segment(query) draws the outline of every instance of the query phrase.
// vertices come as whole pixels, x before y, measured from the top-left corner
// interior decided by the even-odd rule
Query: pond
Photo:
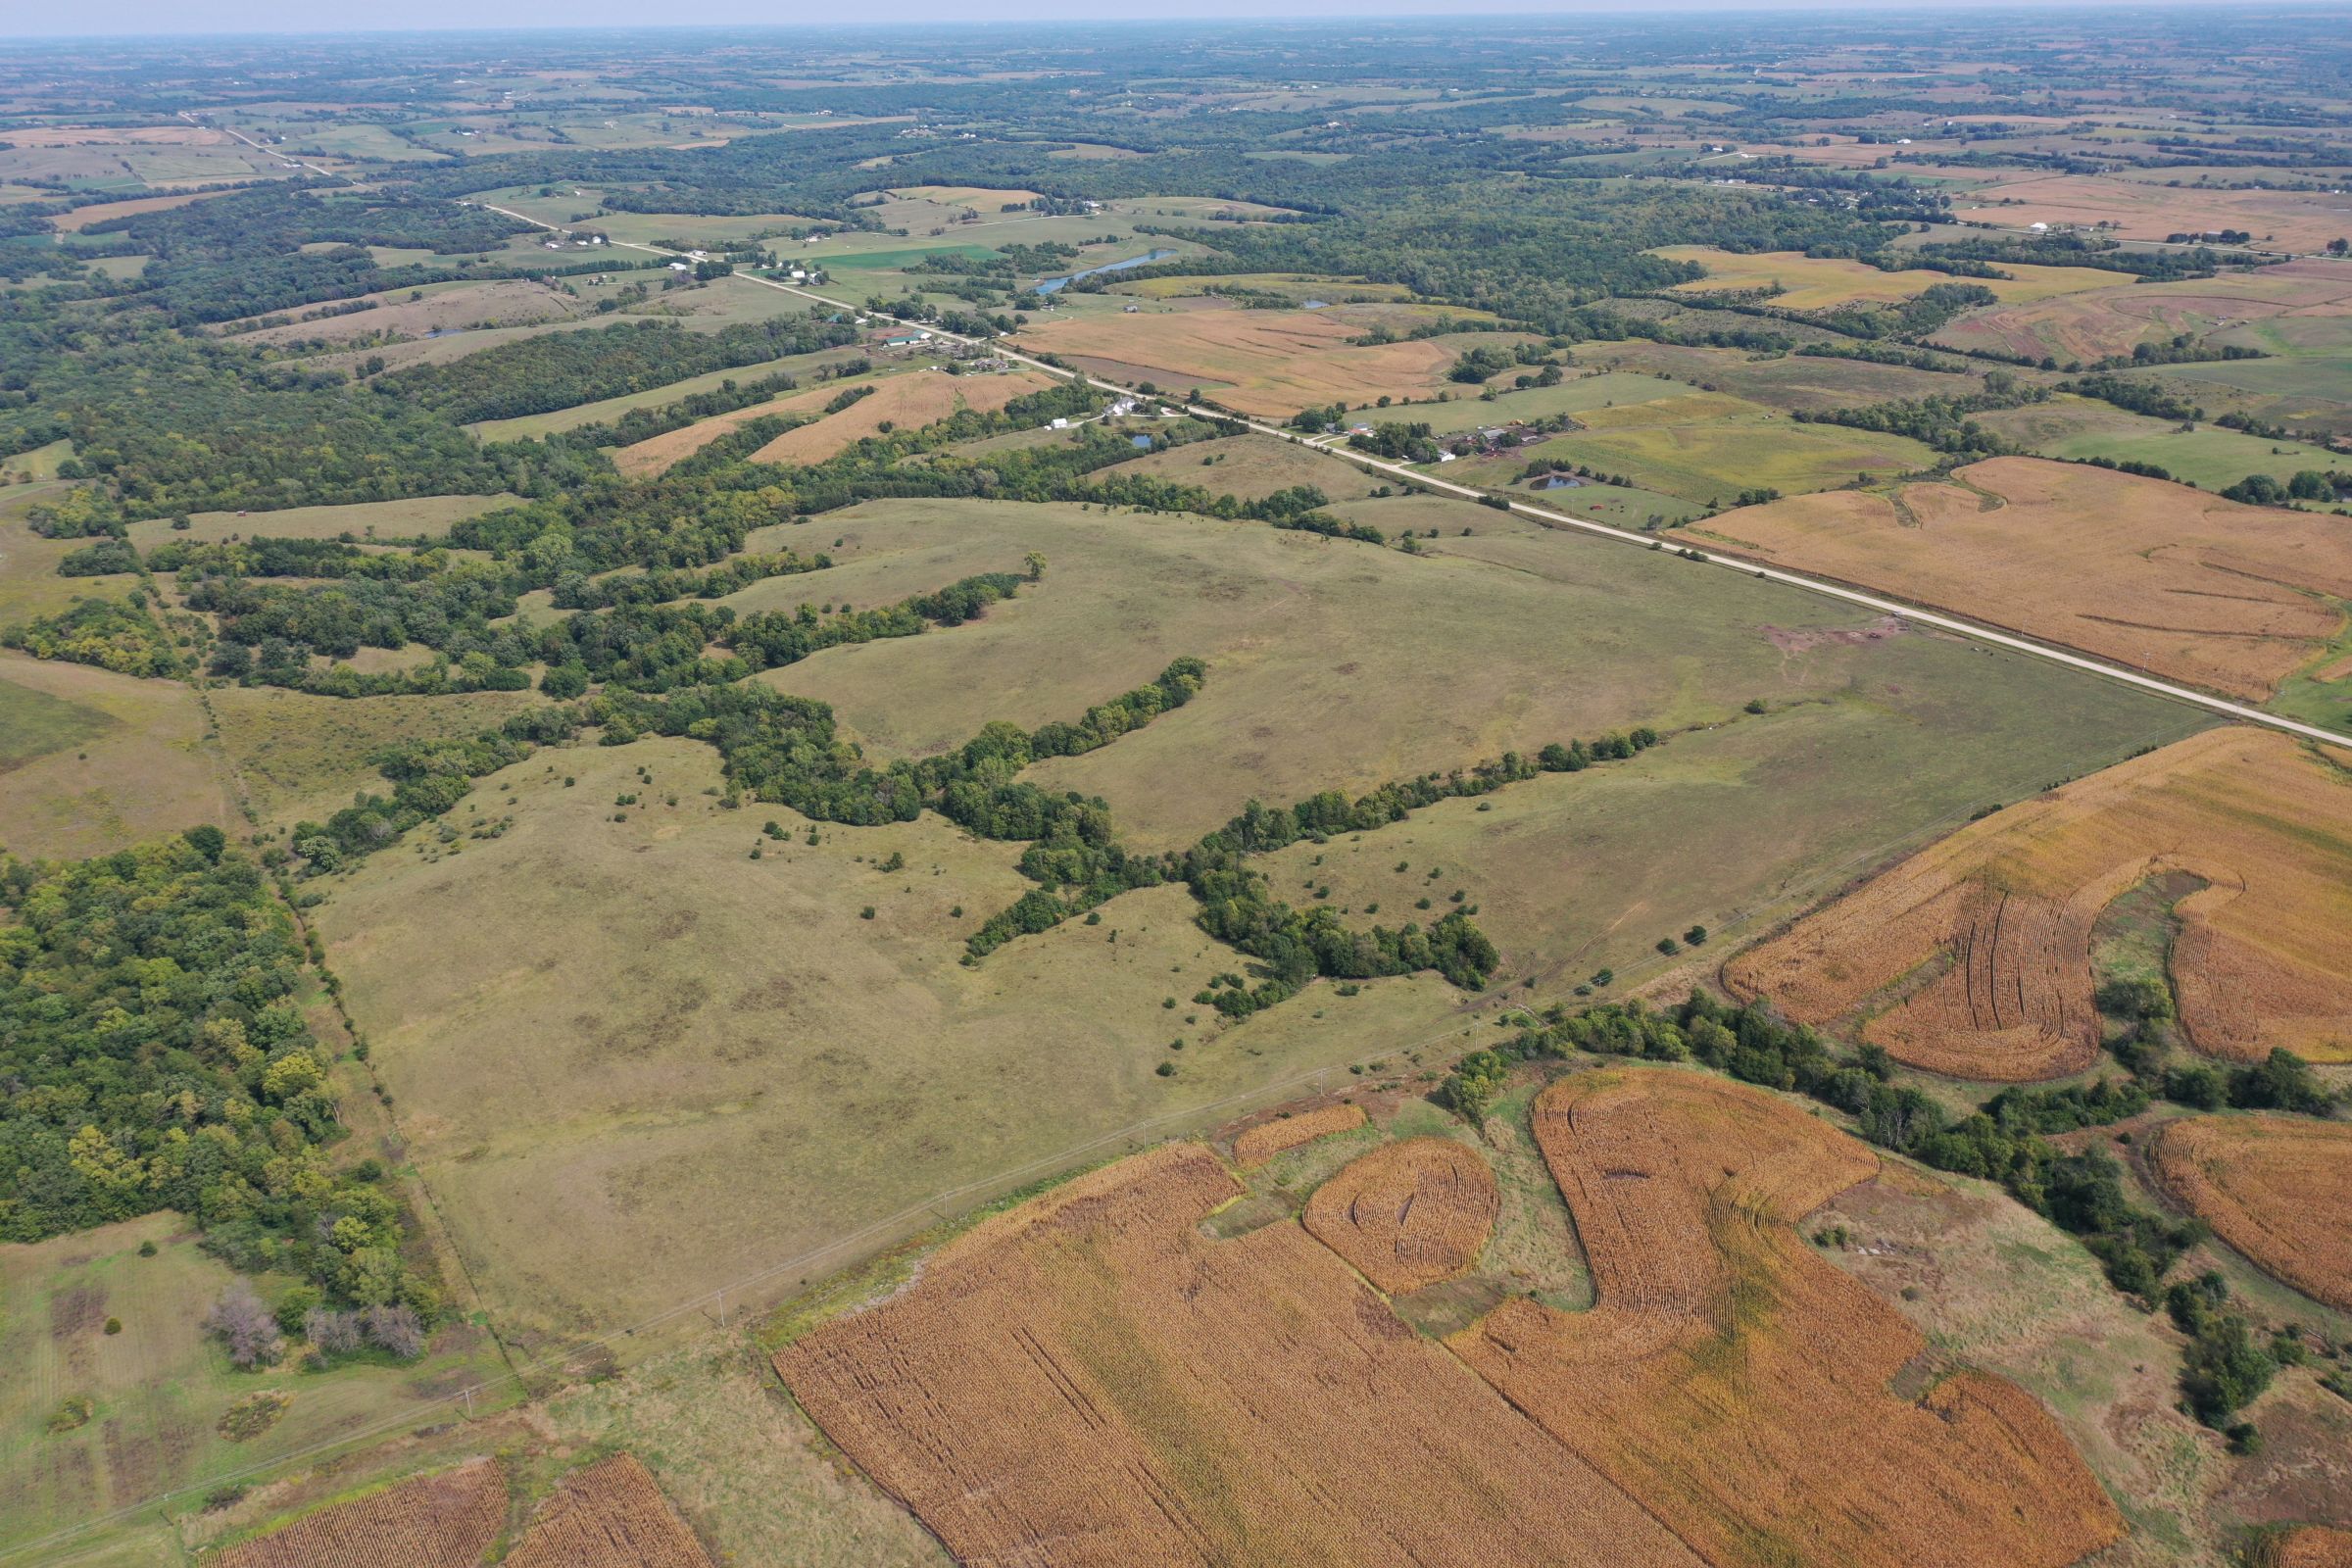
[[[1180,253],[1171,249],[1155,249],[1145,255],[1084,269],[1062,276],[1044,279],[1034,285],[1035,291],[1042,294],[1055,292],[1076,279],[1101,273],[1126,270],[1172,258]]]

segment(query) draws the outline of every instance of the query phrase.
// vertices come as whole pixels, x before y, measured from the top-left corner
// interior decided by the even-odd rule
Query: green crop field
[[[2098,401],[2061,396],[2052,402],[1980,416],[1980,423],[2039,456],[2079,460],[2096,457],[2156,465],[2178,479],[2208,490],[2220,490],[2253,473],[2266,473],[2283,481],[2303,469],[2326,470],[2340,464],[2341,456],[2310,443],[2264,439],[2210,425],[2184,432],[2173,423],[2134,415]]]

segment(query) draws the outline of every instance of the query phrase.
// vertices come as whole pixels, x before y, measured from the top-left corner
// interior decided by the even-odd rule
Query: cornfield
[[[1521,1410],[1617,1483],[1718,1568],[1801,1561],[1878,1568],[2066,1565],[2121,1537],[2122,1520],[2054,1420],[2029,1396],[1995,1377],[1960,1371],[1916,1394],[1897,1393],[1897,1380],[1929,1376],[1928,1346],[1901,1315],[1802,1244],[1793,1222],[1878,1169],[1878,1158],[1861,1143],[1762,1091],[1679,1071],[1630,1069],[1562,1079],[1538,1099],[1533,1127],[1589,1253],[1598,1304],[1575,1315],[1514,1298],[1451,1342],[1459,1354]]]
[[[2266,1568],[2352,1568],[2352,1533],[2321,1527],[2302,1527],[2289,1532],[2275,1544],[2271,1554],[2262,1559]]]
[[[2233,1116],[2185,1118],[2163,1126],[2151,1155],[2156,1178],[2172,1198],[2209,1224],[2217,1236],[2271,1274],[2322,1302],[2352,1311],[2352,1126],[2285,1117]]]
[[[2182,1029],[2197,1050],[2231,1060],[2258,1060],[2279,1046],[2323,1061],[2352,1058],[2352,788],[2333,767],[2284,736],[2245,727],[2206,731],[1975,823],[1728,963],[1723,978],[1741,997],[1766,996],[1803,1023],[1858,1022],[1862,1036],[1910,1065],[1968,1078],[2027,1081],[2077,1072],[2095,1060],[2099,1035],[2090,954],[2096,921],[2115,898],[2147,878],[2182,871],[2208,884],[2175,906],[2180,926],[2169,961]]]
[[[1254,1168],[1280,1153],[1319,1138],[1363,1126],[1367,1117],[1360,1105],[1345,1101],[1288,1117],[1270,1120],[1245,1130],[1234,1141],[1235,1159],[1244,1169]]]
[[[324,1508],[266,1537],[226,1549],[217,1560],[217,1568],[476,1568],[505,1525],[508,1486],[497,1462],[483,1458],[399,1484],[386,1491]]]
[[[1333,1254],[1292,1223],[1274,1223],[1228,1242],[1203,1239],[1196,1223],[1238,1189],[1206,1148],[1178,1144],[1095,1172],[981,1225],[936,1254],[913,1287],[883,1303],[816,1330],[775,1357],[784,1381],[829,1436],[972,1568],[1105,1568],[1181,1563],[1698,1568],[1699,1559],[1622,1493],[1521,1417],[1437,1345],[1415,1335]]]
[[[505,1562],[508,1568],[713,1568],[710,1558],[644,1465],[629,1454],[620,1454],[572,1472],[542,1507]]]
[[[1385,1145],[1348,1165],[1313,1194],[1302,1216],[1306,1229],[1390,1296],[1406,1293],[1459,1274],[1477,1262],[1494,1223],[1499,1195],[1493,1171],[1478,1151],[1448,1139],[1430,1137]]]

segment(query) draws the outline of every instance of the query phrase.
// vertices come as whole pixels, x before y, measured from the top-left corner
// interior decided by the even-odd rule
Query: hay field
[[[1858,475],[1882,480],[1934,466],[1935,453],[1908,437],[1819,423],[1793,424],[1729,396],[1688,392],[1642,408],[1593,411],[1579,416],[1592,428],[1558,436],[1512,454],[1501,466],[1509,474],[1535,460],[1584,465],[1630,478],[1637,486],[1711,507],[1729,504],[1743,488],[1766,487],[1792,496],[1851,483]]]
[[[764,402],[699,420],[691,424],[612,450],[610,455],[615,468],[628,477],[640,479],[656,477],[718,438],[761,416],[819,409],[842,389],[838,386],[827,385],[792,392]]]
[[[1739,350],[1660,343],[1637,339],[1596,341],[1577,345],[1572,352],[1578,365],[1602,367],[1623,372],[1650,371],[1704,385],[1779,412],[1827,410],[1893,400],[1949,395],[1966,384],[1952,375],[1862,361],[1794,354],[1757,361]]]
[[[587,314],[588,306],[552,286],[528,279],[496,279],[359,296],[374,302],[376,309],[307,321],[300,319],[305,309],[297,308],[275,314],[296,318],[282,324],[235,334],[239,344],[272,346],[324,340],[332,344],[380,332],[396,332],[412,336],[574,319]]]
[[[571,1472],[537,1512],[514,1546],[501,1561],[513,1568],[712,1568],[711,1560],[643,1463],[630,1454],[621,1453]]]
[[[22,729],[32,739],[12,749],[38,750],[0,776],[0,846],[22,857],[76,858],[113,852],[138,840],[207,822],[225,827],[239,821],[231,781],[207,734],[208,722],[193,690],[175,681],[139,679],[87,665],[38,661],[8,651],[0,654],[0,734]],[[56,707],[62,702],[80,711],[69,720]],[[48,743],[70,731],[74,740]]]
[[[346,805],[356,791],[383,792],[389,787],[370,758],[397,742],[466,736],[500,725],[510,715],[542,701],[530,692],[492,692],[341,700],[273,688],[221,685],[209,694],[223,754],[237,771],[256,813],[267,822],[288,823],[306,816],[321,819]]]
[[[1422,1137],[1385,1145],[1349,1163],[1313,1193],[1301,1216],[1305,1228],[1388,1296],[1402,1295],[1457,1276],[1477,1263],[1492,1234],[1500,1202],[1494,1172],[1478,1151],[1446,1137]]]
[[[1596,1306],[1577,1315],[1513,1298],[1449,1345],[1515,1406],[1619,1485],[1715,1565],[1818,1562],[1908,1568],[2070,1564],[2123,1536],[2124,1523],[2054,1419],[2031,1396],[2000,1378],[1927,1362],[1928,1343],[1900,1314],[1816,1254],[1795,1233],[1796,1220],[1881,1168],[1874,1152],[1800,1108],[1744,1086],[1670,1069],[1618,1069],[1564,1078],[1537,1099],[1534,1134],[1572,1210],[1596,1282]]]
[[[1032,353],[1051,352],[1117,378],[1149,379],[1180,393],[1197,383],[1222,383],[1218,401],[1253,416],[1288,417],[1308,405],[1370,403],[1383,394],[1401,399],[1427,399],[1449,387],[1445,371],[1458,356],[1458,347],[1434,339],[1352,347],[1362,328],[1321,312],[1235,310],[1070,317],[1034,322],[1020,334],[1019,346]]]
[[[993,413],[1019,397],[1051,387],[1055,381],[1040,372],[1023,370],[1001,373],[954,376],[938,371],[914,371],[880,380],[872,393],[844,410],[784,432],[751,454],[754,462],[777,464],[811,464],[823,462],[860,439],[880,433],[885,424],[911,429],[937,422],[963,409]]]
[[[2352,299],[2352,278],[2338,263],[2301,259],[2272,268],[2224,272],[2212,278],[2125,283],[2081,294],[2033,302],[2005,302],[1960,316],[1934,335],[1933,342],[1957,347],[2085,362],[2131,353],[2139,343],[2249,325],[2336,317]]]
[[[869,1310],[826,1324],[777,1354],[777,1369],[802,1404],[867,1474],[913,1509],[963,1563],[1109,1566],[1193,1560],[1367,1564],[1695,1565],[1699,1559],[1585,1464],[1538,1432],[1434,1343],[1410,1334],[1339,1259],[1287,1221],[1222,1243],[1204,1240],[1196,1223],[1241,1190],[1204,1147],[1175,1144],[1094,1173],[979,1226],[933,1255],[912,1287]]]
[[[2157,465],[2181,482],[2209,490],[2220,491],[2251,473],[2267,473],[2284,483],[2302,469],[2326,470],[2343,462],[2341,456],[2312,443],[2260,438],[2212,424],[2184,431],[2177,423],[2132,414],[2101,401],[2062,394],[2045,402],[1975,416],[1978,423],[2035,455],[2077,461],[2098,457]]]
[[[507,1480],[497,1461],[479,1457],[438,1473],[416,1477],[370,1495],[331,1505],[252,1542],[229,1547],[215,1559],[220,1568],[475,1568],[502,1531],[507,1511]]]
[[[315,917],[414,1161],[501,1330],[520,1335],[614,1327],[817,1248],[843,1246],[768,1282],[770,1298],[898,1241],[932,1215],[881,1223],[945,1190],[981,1182],[950,1211],[1079,1158],[1064,1152],[1151,1116],[1222,1122],[1240,1109],[1206,1106],[1430,1037],[1457,1015],[1458,994],[1433,976],[1378,982],[1356,998],[1278,1008],[1228,1029],[1207,1008],[1163,1007],[1244,961],[1198,931],[1189,893],[1167,886],[1119,898],[1093,928],[1075,921],[964,967],[963,937],[1033,886],[1013,869],[1021,845],[976,842],[934,815],[892,828],[820,827],[818,846],[786,808],[719,807],[715,752],[689,740],[551,752],[482,780],[452,825],[513,819],[501,835],[441,846],[423,833],[332,883]],[[761,838],[772,815],[788,840]]]
[[[2295,512],[2240,506],[2185,487],[2109,470],[2002,457],[1956,470],[1954,482],[1908,484],[1892,495],[1852,491],[1785,500],[1725,514],[1693,530],[1735,551],[1943,609],[2249,702],[2262,702],[2343,632],[2346,616],[2331,600],[2352,599],[2352,534],[2332,520]]]
[[[143,552],[172,541],[213,542],[255,537],[336,539],[347,533],[361,543],[370,539],[442,538],[455,523],[520,502],[510,493],[488,496],[431,496],[391,501],[300,507],[267,512],[214,512],[190,514],[188,530],[174,530],[169,518],[146,519],[129,525],[128,537]]]
[[[2010,304],[2113,286],[2119,274],[2098,270],[2012,264],[2000,269],[2015,275],[2006,279],[1956,279],[1945,273],[1922,270],[1886,272],[1858,262],[1836,258],[1812,258],[1798,252],[1731,253],[1704,246],[1671,246],[1650,253],[1669,260],[1697,263],[1707,270],[1704,278],[1673,286],[1673,293],[1694,295],[1783,286],[1769,303],[1788,310],[1831,310],[1847,305],[1890,303],[1911,298],[1937,284],[1958,281],[1982,284]]]
[[[467,427],[485,442],[537,438],[587,424],[612,421],[636,409],[664,407],[699,393],[714,391],[730,380],[743,385],[784,372],[804,377],[819,367],[858,357],[860,351],[852,345],[770,361],[706,372],[657,387],[541,414],[475,422]],[[597,324],[612,324],[605,318]]]
[[[1359,1104],[1344,1101],[1301,1113],[1277,1117],[1248,1129],[1235,1138],[1234,1149],[1236,1163],[1246,1169],[1260,1165],[1278,1154],[1334,1134],[1351,1130],[1365,1125],[1365,1113]]]
[[[1198,442],[1145,455],[1100,471],[1111,475],[1147,475],[1179,484],[1199,485],[1216,494],[1230,494],[1246,500],[1255,500],[1300,484],[1318,489],[1335,502],[1363,499],[1380,486],[1364,468],[1269,435],[1248,434]]]
[[[2197,735],[1978,821],[1726,965],[1725,980],[1742,997],[1765,996],[1805,1023],[1859,1022],[1861,1035],[1909,1064],[1965,1078],[2017,1081],[2055,1077],[2089,1066],[2099,1046],[2089,944],[2098,916],[2115,898],[2151,877],[2184,871],[2208,884],[2179,902],[2170,968],[2183,1031],[2197,1051],[2229,1060],[2257,1060],[2280,1046],[2316,1060],[2352,1060],[2352,961],[2341,937],[2352,925],[2352,786],[2337,766],[2277,733],[2230,726]]]
[[[2216,1235],[2269,1273],[2331,1307],[2352,1311],[2352,1126],[2296,1118],[2251,1115],[2188,1117],[2165,1124],[2150,1155],[2155,1175],[2170,1197],[2211,1225]]]
[[[2114,238],[2163,240],[2169,233],[2244,229],[2259,247],[2315,254],[2352,225],[2352,199],[2324,192],[2161,186],[2093,175],[2026,173],[2001,179],[1955,196],[1952,216],[1956,221],[2021,229],[2035,221],[2083,227],[2106,221]]]

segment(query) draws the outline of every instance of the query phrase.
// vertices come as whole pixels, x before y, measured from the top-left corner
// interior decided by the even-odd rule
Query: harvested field
[[[2169,959],[2182,1029],[2198,1051],[2231,1060],[2256,1060],[2281,1046],[2318,1060],[2352,1060],[2352,956],[2342,937],[2352,926],[2352,781],[2284,735],[2239,727],[2207,731],[1980,820],[1725,965],[1724,979],[1741,997],[1768,996],[1793,1018],[1818,1025],[1861,1019],[1860,1035],[1910,1065],[1972,1079],[2025,1082],[2084,1069],[2098,1050],[2089,943],[2099,915],[2115,898],[2151,877],[2184,871],[2208,884],[2176,905],[2181,927]]]
[[[1361,1106],[1352,1102],[1339,1102],[1297,1115],[1271,1120],[1248,1129],[1237,1137],[1234,1148],[1236,1162],[1246,1169],[1261,1165],[1281,1152],[1333,1134],[1348,1131],[1364,1125],[1367,1118]]]
[[[1770,303],[1790,310],[1828,310],[1855,304],[1888,303],[1912,298],[1934,285],[1954,281],[1947,273],[1922,270],[1887,272],[1851,260],[1809,257],[1797,252],[1731,253],[1704,246],[1675,246],[1653,252],[1670,260],[1693,262],[1706,269],[1707,277],[1675,286],[1674,293],[1696,295],[1779,286]],[[2096,270],[2007,264],[2001,270],[2013,277],[1977,280],[2008,302],[2034,300],[2114,285],[2120,274]]]
[[[1595,1308],[1573,1315],[1516,1297],[1449,1344],[1508,1400],[1631,1494],[1714,1565],[1822,1563],[1928,1568],[2072,1563],[2123,1535],[2123,1521],[2049,1413],[2012,1384],[1969,1369],[1937,1377],[1926,1341],[1901,1315],[1807,1248],[1793,1227],[1804,1214],[1880,1170],[1877,1154],[1800,1108],[1741,1085],[1667,1069],[1623,1069],[1564,1078],[1539,1097],[1532,1120],[1538,1143],[1572,1210],[1596,1282]]]
[[[223,1551],[216,1561],[219,1568],[475,1568],[498,1536],[506,1517],[508,1488],[498,1463],[483,1457],[435,1474],[404,1482],[386,1491],[324,1508],[273,1533]]]
[[[2022,229],[2034,222],[2087,226],[2104,221],[2115,238],[2163,240],[2171,233],[2245,229],[2262,248],[2315,253],[2345,230],[2344,198],[2321,191],[2240,190],[2160,186],[2095,175],[2050,175],[2027,172],[1955,198],[1952,215],[1957,221]]]
[[[1907,484],[1891,495],[1853,491],[1788,499],[1724,514],[1695,531],[1736,551],[1951,611],[2247,701],[2261,702],[2342,633],[2346,617],[2328,598],[2352,598],[2352,533],[2329,519],[2280,509],[2245,507],[2161,480],[2025,458],[1999,458],[1959,469],[1954,482]]]
[[[510,1568],[712,1568],[710,1559],[644,1465],[624,1452],[571,1473],[539,1511],[514,1549],[502,1560]]]
[[[2165,1124],[2151,1153],[2156,1175],[2168,1194],[2212,1226],[2214,1233],[2264,1270],[2328,1305],[2352,1311],[2352,1126],[2274,1116],[2206,1116]]]
[[[1271,436],[1249,434],[1194,443],[1141,456],[1102,471],[1108,476],[1147,475],[1179,484],[1199,485],[1215,494],[1230,494],[1246,500],[1256,500],[1298,485],[1312,486],[1336,502],[1369,497],[1377,482],[1362,469],[1343,461]]]
[[[779,435],[753,455],[755,462],[806,465],[825,461],[858,440],[878,433],[885,422],[910,429],[942,420],[963,408],[992,413],[1025,394],[1047,389],[1054,383],[1039,372],[1020,371],[999,374],[953,376],[940,372],[912,372],[878,382],[875,391],[844,410]]]
[[[1180,391],[1195,382],[1223,382],[1218,401],[1249,415],[1286,417],[1310,405],[1369,402],[1384,394],[1400,399],[1431,398],[1450,384],[1444,378],[1459,350],[1438,339],[1371,346],[1351,346],[1361,328],[1322,312],[1221,310],[1161,314],[1065,318],[1031,326],[1022,333],[1022,347],[1077,359],[1116,363]]]
[[[2352,299],[2352,278],[2339,264],[2303,259],[2275,267],[2200,279],[2135,282],[2039,302],[2005,302],[1961,316],[1933,336],[1937,344],[2070,361],[2093,361],[2128,354],[2140,343],[2263,320],[2339,314]]]
[[[2268,1568],[2352,1568],[2352,1532],[2315,1526],[2293,1529],[2273,1544],[2270,1555],[2258,1559]]]
[[[710,417],[615,450],[610,455],[616,469],[632,478],[655,478],[711,442],[753,420],[768,416],[817,411],[840,392],[837,387],[828,386],[793,392],[777,398]]]
[[[884,1303],[821,1327],[775,1357],[784,1381],[833,1441],[920,1516],[961,1563],[983,1568],[1198,1562],[1693,1566],[1700,1560],[1612,1486],[1523,1419],[1439,1347],[1414,1335],[1333,1255],[1291,1223],[1270,1224],[1230,1242],[1205,1241],[1195,1223],[1239,1190],[1206,1148],[1174,1144],[1104,1168],[983,1224],[933,1256],[914,1285]]]
[[[1476,1263],[1492,1232],[1499,1203],[1494,1174],[1480,1152],[1446,1138],[1426,1137],[1387,1145],[1355,1160],[1315,1191],[1302,1215],[1305,1228],[1388,1295],[1400,1295],[1456,1276]]]

